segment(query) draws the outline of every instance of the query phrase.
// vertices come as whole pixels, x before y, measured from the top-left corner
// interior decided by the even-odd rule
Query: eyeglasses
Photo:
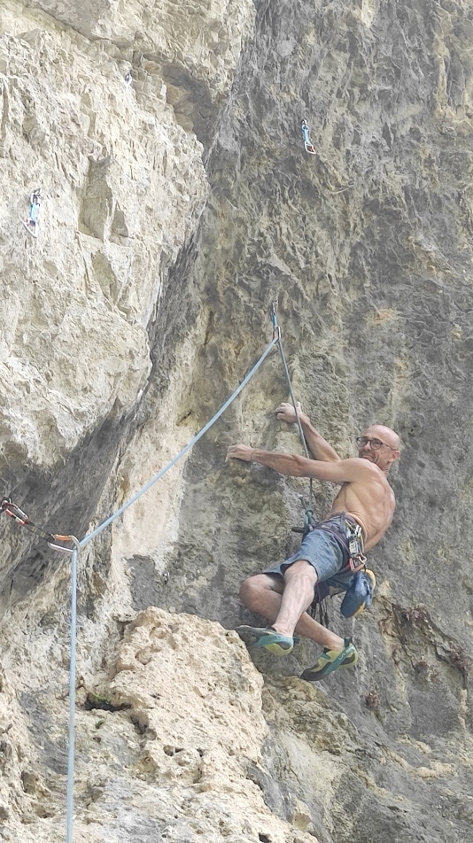
[[[376,450],[380,449],[383,445],[390,448],[392,450],[396,449],[376,438],[371,439],[364,436],[360,436],[355,439],[356,443],[359,448],[364,448],[368,443],[372,449]]]

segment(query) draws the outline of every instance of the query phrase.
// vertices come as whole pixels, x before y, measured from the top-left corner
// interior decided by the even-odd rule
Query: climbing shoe
[[[319,681],[334,671],[342,667],[353,667],[357,662],[358,658],[358,654],[350,638],[345,638],[344,644],[344,648],[340,650],[332,650],[325,648],[313,667],[307,669],[302,673],[300,678],[310,682]]]
[[[268,628],[260,628],[243,625],[236,628],[235,630],[244,641],[251,646],[264,649],[274,655],[281,656],[287,655],[292,652],[294,644],[294,638],[283,635],[270,627]]]

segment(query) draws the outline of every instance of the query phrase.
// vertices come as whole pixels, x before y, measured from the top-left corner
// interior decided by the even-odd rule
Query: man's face
[[[358,447],[358,456],[374,463],[382,470],[386,471],[399,456],[399,441],[397,435],[389,428],[382,425],[372,425],[362,432],[361,436],[357,439]]]

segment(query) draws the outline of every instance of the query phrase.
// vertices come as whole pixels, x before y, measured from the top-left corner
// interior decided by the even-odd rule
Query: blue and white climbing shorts
[[[306,560],[315,570],[318,582],[323,582],[331,578],[348,564],[348,554],[333,534],[325,529],[320,529],[316,526],[303,540],[298,550],[282,563],[276,563],[264,570],[264,574],[272,574],[283,576],[287,568],[299,560]]]

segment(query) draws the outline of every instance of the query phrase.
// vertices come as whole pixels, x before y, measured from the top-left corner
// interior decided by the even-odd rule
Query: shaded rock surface
[[[360,666],[312,687],[296,677],[316,656],[305,642],[283,661],[247,652],[230,628],[251,617],[237,602],[239,581],[294,548],[307,484],[254,466],[225,465],[225,449],[232,442],[299,452],[297,434],[274,421],[273,409],[288,393],[278,354],[272,354],[236,402],[185,458],[79,555],[76,802],[75,840],[261,843],[394,843],[473,840],[471,664],[473,618],[470,561],[472,495],[471,401],[472,307],[472,14],[467,2],[391,4],[381,0],[342,2],[211,0],[204,2],[5,0],[0,10],[0,260],[2,283],[0,359],[0,470],[2,489],[48,530],[81,536],[119,507],[182,448],[228,397],[270,340],[269,303],[276,300],[294,391],[318,428],[345,457],[360,427],[375,420],[396,428],[403,441],[403,457],[391,480],[399,503],[390,533],[370,556],[380,585],[373,609],[355,622],[341,619],[336,599],[329,610],[331,625],[342,634],[355,634]],[[3,616],[0,686],[0,836],[8,842],[61,839],[65,832],[69,639],[69,564],[35,537],[2,518],[0,589]],[[42,186],[37,240],[24,227],[30,191]],[[324,514],[335,490],[316,487],[315,511]],[[300,119],[307,119],[316,155],[304,154]]]

